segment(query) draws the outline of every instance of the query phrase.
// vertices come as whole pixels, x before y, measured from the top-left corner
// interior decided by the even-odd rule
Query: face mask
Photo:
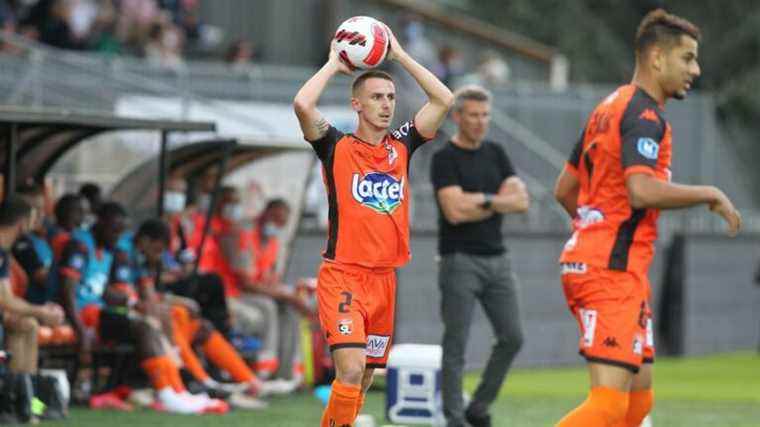
[[[273,223],[268,221],[262,228],[262,235],[267,238],[279,237],[282,233],[282,229]]]
[[[197,203],[198,207],[201,211],[206,212],[209,210],[211,202],[211,198],[209,194],[202,194],[198,196]]]
[[[186,197],[183,193],[175,191],[167,191],[164,196],[164,208],[167,213],[178,213],[184,210],[186,203]]]
[[[228,204],[223,207],[222,214],[227,220],[235,222],[240,222],[243,218],[243,209],[242,205],[236,203],[234,204]]]

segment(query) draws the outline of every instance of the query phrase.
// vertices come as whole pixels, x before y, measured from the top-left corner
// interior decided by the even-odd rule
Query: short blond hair
[[[490,103],[492,98],[491,92],[481,86],[473,84],[460,87],[454,92],[455,100],[454,109],[460,112],[466,100]]]

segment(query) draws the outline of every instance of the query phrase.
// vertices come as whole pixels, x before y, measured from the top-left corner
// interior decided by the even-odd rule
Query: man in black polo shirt
[[[488,130],[490,119],[491,95],[479,86],[467,86],[457,91],[452,117],[458,128],[457,133],[433,158],[431,176],[439,208],[439,252],[440,256],[439,285],[442,295],[442,315],[444,324],[443,351],[443,405],[448,427],[464,427],[466,421],[474,427],[491,426],[488,408],[496,397],[508,370],[522,343],[523,338],[518,307],[517,284],[501,234],[503,214],[528,211],[529,199],[524,183],[518,178],[506,153],[495,143],[483,140]],[[480,302],[493,327],[496,342],[479,385],[468,408],[464,410],[462,395],[462,378],[465,352],[475,301]]]

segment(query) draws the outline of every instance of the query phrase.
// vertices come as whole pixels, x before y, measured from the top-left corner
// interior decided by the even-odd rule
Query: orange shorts
[[[378,268],[374,269],[328,262],[323,262],[318,273],[317,296],[320,323],[331,351],[342,348],[365,348],[367,357],[366,366],[372,368],[383,368],[386,364],[394,330],[394,322],[396,283],[395,269],[389,268]]]
[[[580,329],[579,352],[590,362],[603,363],[623,367],[637,374],[642,363],[653,363],[655,354],[652,324],[652,313],[649,305],[650,287],[646,276],[629,272],[609,270],[578,263],[561,264],[563,288],[570,311],[576,319]]]

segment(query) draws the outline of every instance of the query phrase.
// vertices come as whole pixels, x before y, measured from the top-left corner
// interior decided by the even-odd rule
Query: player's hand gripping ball
[[[367,69],[376,67],[382,63],[386,56],[389,49],[389,37],[383,23],[371,17],[363,16],[357,16],[347,20],[338,27],[333,40],[332,47],[336,52],[343,63],[353,70],[358,68]]]

